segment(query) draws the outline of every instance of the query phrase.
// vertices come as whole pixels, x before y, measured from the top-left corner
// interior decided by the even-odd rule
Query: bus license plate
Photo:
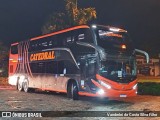
[[[123,94],[121,94],[120,97],[127,97],[127,95]]]

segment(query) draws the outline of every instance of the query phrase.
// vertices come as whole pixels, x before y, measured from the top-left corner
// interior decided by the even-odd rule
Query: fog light
[[[104,90],[103,89],[99,89],[98,91],[98,95],[99,93],[100,95],[104,94]]]

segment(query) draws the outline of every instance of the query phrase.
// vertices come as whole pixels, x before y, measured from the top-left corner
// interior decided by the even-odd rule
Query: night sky
[[[99,24],[117,26],[126,29],[129,33],[131,38],[135,44],[136,48],[140,49],[145,50],[151,54],[160,53],[160,0],[78,0],[78,7],[84,8],[85,7],[95,7],[97,14],[97,19],[95,22]],[[0,0],[0,41],[7,45],[11,43],[31,38],[37,36],[41,35],[41,29],[46,20],[51,13],[56,12],[63,12],[64,8],[64,0]]]

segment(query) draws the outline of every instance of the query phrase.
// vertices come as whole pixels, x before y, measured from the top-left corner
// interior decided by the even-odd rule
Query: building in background
[[[137,66],[137,71],[138,75],[153,76],[159,76],[160,74],[160,60],[159,59],[151,58],[148,64],[147,65],[146,60],[144,56],[138,55],[136,56]]]

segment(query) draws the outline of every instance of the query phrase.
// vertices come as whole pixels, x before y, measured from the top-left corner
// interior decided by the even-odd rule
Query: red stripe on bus
[[[12,43],[11,46],[18,45],[18,42],[14,43]]]
[[[62,33],[67,32],[69,31],[78,29],[83,28],[90,28],[90,27],[86,25],[81,25],[83,26],[78,26],[66,29],[59,31],[48,34],[36,37],[35,38],[31,38],[31,42],[33,40],[35,40],[47,37],[51,36]]]
[[[95,97],[99,95],[87,92],[78,92],[79,95],[86,96]]]

